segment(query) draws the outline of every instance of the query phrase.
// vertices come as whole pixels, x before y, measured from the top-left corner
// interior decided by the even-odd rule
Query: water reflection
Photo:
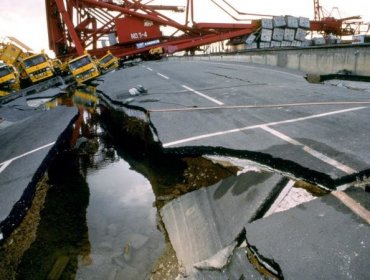
[[[41,211],[40,222],[37,232],[37,236],[30,248],[24,255],[18,268],[17,279],[73,279],[76,271],[79,257],[90,255],[90,243],[88,239],[88,232],[86,224],[86,209],[89,202],[89,190],[84,178],[81,176],[75,163],[76,159],[72,153],[60,155],[57,161],[53,163],[49,170],[50,183],[53,187],[49,189],[43,210]]]
[[[45,104],[47,110],[59,105],[76,106],[80,113],[75,123],[70,142],[72,150],[62,155],[49,169],[50,181],[53,187],[49,190],[35,241],[23,257],[21,264],[18,268],[18,279],[148,279],[153,264],[160,256],[164,248],[164,236],[157,230],[156,219],[156,208],[152,207],[155,199],[151,185],[145,177],[130,168],[129,164],[118,155],[114,146],[99,124],[99,117],[96,112],[98,103],[94,87],[78,88],[72,93],[60,96]],[[126,153],[120,149],[120,154]]]
[[[131,170],[128,164],[122,159],[101,169],[88,171],[87,180],[91,194],[89,206],[87,212],[87,220],[89,231],[89,239],[91,243],[91,260],[88,264],[81,260],[77,275],[78,279],[133,279],[145,279],[150,272],[153,263],[160,255],[164,247],[164,239],[162,235],[156,228],[156,209],[151,206],[155,199],[149,182],[140,174]]]

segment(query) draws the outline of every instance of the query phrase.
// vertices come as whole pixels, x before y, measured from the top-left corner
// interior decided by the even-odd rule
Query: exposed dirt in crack
[[[233,166],[227,167],[217,164],[211,162],[211,161],[201,157],[193,158],[188,156],[187,158],[180,159],[187,164],[183,172],[182,176],[183,180],[177,183],[170,188],[163,188],[160,186],[157,187],[158,191],[156,198],[156,205],[159,209],[171,200],[190,192],[197,190],[203,187],[207,187],[213,185],[221,180],[236,174],[239,168]]]
[[[318,186],[302,180],[298,180],[300,181],[296,181],[293,187],[303,189],[310,193],[311,194],[316,197],[320,197],[326,195],[330,193],[330,191],[323,189]]]
[[[175,251],[173,249],[170,243],[167,243],[164,251],[162,255],[153,266],[151,273],[150,279],[153,280],[171,280],[176,279],[176,277],[180,274],[181,274],[182,269],[178,262]]]
[[[265,258],[259,254],[257,249],[254,247],[249,245],[246,249],[247,257],[248,258],[250,262],[261,275],[268,279],[277,279],[281,280],[284,279],[282,272],[278,264],[271,260]]]
[[[88,187],[78,167],[78,161],[74,152],[61,153],[56,160],[52,162],[49,168],[49,183],[51,187],[48,191],[43,210],[40,214],[41,219],[37,231],[37,235],[33,243],[27,251],[23,255],[20,263],[17,268],[17,279],[74,279],[76,273],[79,258],[88,263],[88,258],[90,251],[90,244],[88,238],[88,231],[86,223],[86,210],[89,199],[89,192]]]
[[[26,250],[28,250],[32,243],[36,239],[36,234],[40,220],[40,212],[43,208],[47,192],[49,188],[48,181],[48,175],[44,174],[43,178],[39,182],[36,187],[36,193],[30,208],[19,226],[6,240],[0,247],[0,279],[16,279],[16,270],[21,261],[21,259]]]

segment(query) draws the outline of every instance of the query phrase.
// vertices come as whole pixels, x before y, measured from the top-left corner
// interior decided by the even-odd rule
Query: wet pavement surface
[[[331,86],[307,84],[302,73],[288,72],[278,68],[226,63],[174,62],[148,62],[109,73],[99,78],[97,87],[56,88],[14,100],[0,107],[0,143],[2,147],[0,154],[0,207],[3,218],[0,247],[0,278],[11,279],[308,279],[316,277],[346,279],[366,279],[370,220],[368,185],[369,160],[366,127],[370,102],[365,91]],[[12,208],[17,210],[17,219],[9,223],[9,213]],[[353,186],[345,191],[327,191],[338,187],[343,190]]]

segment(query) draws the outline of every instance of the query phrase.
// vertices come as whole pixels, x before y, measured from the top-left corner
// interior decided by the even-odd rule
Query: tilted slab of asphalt
[[[370,235],[370,224],[356,214],[336,197],[331,194],[310,202],[302,204],[290,210],[274,214],[266,218],[258,220],[246,226],[246,232],[247,242],[257,250],[259,255],[278,264],[285,279],[369,279]],[[352,206],[356,208],[361,205],[366,211],[370,211],[370,194],[360,189],[351,188],[344,193],[356,202]]]
[[[50,160],[55,154],[58,146],[69,139],[64,139],[68,133],[68,129],[77,115],[77,109],[62,106],[52,110],[47,111],[31,109],[28,107],[20,105],[20,101],[17,101],[17,106],[13,107],[14,104],[0,108],[0,117],[6,120],[11,119],[10,125],[0,129],[0,234],[6,237],[14,229],[26,212],[32,200],[35,190],[35,186],[45,171]]]
[[[163,61],[147,63],[114,72],[102,77],[103,82],[98,88],[104,96],[119,104],[128,103],[146,110],[164,148],[207,147],[211,148],[220,147],[237,151],[252,151],[292,162],[306,169],[325,174],[334,181],[345,176],[368,170],[370,165],[370,145],[367,124],[370,114],[370,99],[367,92],[353,90],[325,85],[310,84],[303,78],[303,74],[276,68],[242,64],[202,62],[179,62]],[[129,89],[142,84],[149,92],[145,95],[133,96],[129,94]],[[234,106],[247,106],[240,109]]]
[[[283,188],[287,181],[282,176],[268,172],[259,172],[251,171],[239,176],[234,176],[226,179],[212,186],[195,191],[184,195],[166,204],[160,211],[161,216],[167,231],[173,247],[180,262],[184,267],[188,275],[197,272],[193,265],[210,258],[226,247],[233,243],[241,233],[245,224],[252,221],[259,215],[263,215],[263,208]]]

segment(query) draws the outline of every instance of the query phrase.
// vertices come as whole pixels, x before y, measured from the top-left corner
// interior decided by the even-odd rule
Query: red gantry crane
[[[46,7],[49,38],[49,46],[55,53],[57,57],[66,57],[83,54],[84,49],[88,49],[90,54],[100,57],[109,50],[118,57],[129,56],[146,53],[154,46],[163,48],[165,52],[170,54],[181,50],[193,50],[199,46],[249,34],[257,28],[257,23],[247,23],[229,24],[225,23],[207,24],[194,23],[194,5],[193,0],[187,0],[186,7],[150,5],[148,1],[145,5],[142,0],[123,0],[119,1],[107,0],[46,0]],[[186,24],[181,24],[162,14],[157,10],[167,10],[186,13]],[[160,26],[173,27],[176,31],[170,36],[163,36]],[[109,46],[103,45],[109,41]],[[103,46],[98,46],[100,41]]]
[[[170,54],[180,51],[188,50],[193,51],[201,46],[224,40],[241,37],[254,32],[260,28],[260,22],[251,20],[247,22],[234,16],[273,17],[268,15],[244,13],[239,11],[226,0],[209,0],[221,9],[237,23],[195,23],[194,18],[194,0],[184,0],[187,5],[183,7],[173,6],[150,5],[153,0],[138,0],[45,0],[50,49],[54,51],[57,57],[64,58],[83,54],[84,50],[88,50],[90,54],[99,57],[103,56],[108,50],[118,57],[132,56],[149,53],[152,48],[162,48],[164,52]],[[361,18],[355,17],[336,19],[330,15],[326,15],[318,0],[314,0],[315,14],[315,20],[311,21],[311,31],[317,31],[325,34],[344,35],[354,34],[351,28],[343,29],[343,25],[349,20]],[[185,13],[185,25],[177,22],[164,15],[160,10],[164,10]],[[171,27],[176,31],[168,37],[163,35],[160,28],[164,26]]]
[[[325,35],[334,34],[332,35],[342,36],[353,35],[359,32],[359,25],[363,24],[359,20],[362,18],[359,16],[354,16],[343,18],[338,19],[332,16],[332,12],[335,10],[339,12],[338,8],[333,8],[331,12],[329,13],[321,6],[319,0],[314,0],[314,19],[311,23],[311,30],[319,32]]]

